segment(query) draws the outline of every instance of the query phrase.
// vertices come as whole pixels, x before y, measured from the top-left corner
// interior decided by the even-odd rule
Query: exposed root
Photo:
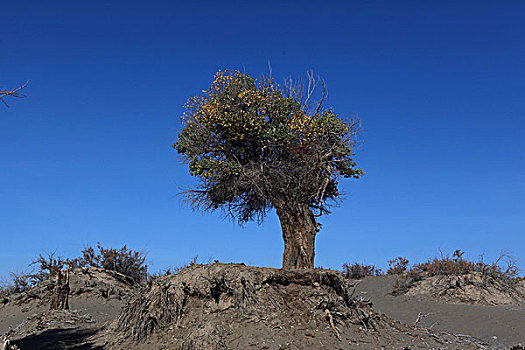
[[[340,333],[336,326],[334,324],[332,315],[328,309],[325,309],[324,314],[325,312],[326,317],[329,321],[329,323],[331,327],[334,331],[336,335],[336,336],[341,342],[341,338]]]
[[[165,329],[170,326],[179,326],[185,315],[190,299],[193,306],[198,301],[210,307],[211,312],[233,311],[239,318],[249,310],[251,314],[256,311],[258,304],[270,302],[274,308],[281,308],[280,304],[268,290],[292,285],[317,287],[326,292],[318,295],[320,302],[314,309],[320,309],[328,313],[330,325],[335,331],[338,338],[340,338],[332,313],[339,319],[362,324],[367,329],[373,321],[368,312],[359,310],[358,306],[369,307],[366,303],[355,300],[351,297],[352,284],[340,276],[340,272],[327,270],[297,271],[251,268],[240,265],[231,265],[216,264],[208,266],[196,265],[183,270],[176,275],[159,277],[153,281],[151,285],[129,303],[116,324],[116,330],[120,332],[130,332],[134,342],[144,341],[157,329]],[[204,338],[216,337],[212,334],[221,334],[216,330],[199,330],[191,331],[184,343],[186,347],[193,348]],[[346,309],[341,312],[341,301]],[[335,294],[340,300],[333,300]],[[349,307],[354,312],[348,312]]]
[[[113,326],[113,345],[109,344],[110,349],[132,348],[138,343],[163,342],[175,349],[195,350],[200,349],[272,348],[278,343],[282,348],[297,349],[337,348],[342,344],[354,343],[373,344],[372,348],[389,347],[383,340],[385,336],[395,340],[398,344],[413,345],[416,340],[421,348],[435,347],[452,344],[462,344],[464,349],[478,349],[475,340],[465,339],[465,343],[453,337],[443,338],[439,333],[433,334],[420,328],[394,323],[385,316],[374,312],[368,299],[353,297],[353,283],[342,276],[340,272],[329,270],[282,270],[258,268],[235,264],[217,264],[210,265],[193,265],[174,275],[158,277],[126,306],[117,322]],[[290,340],[297,345],[291,346]]]

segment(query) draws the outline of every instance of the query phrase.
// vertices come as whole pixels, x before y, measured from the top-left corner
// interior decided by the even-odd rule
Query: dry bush
[[[509,280],[514,279],[518,276],[519,271],[513,258],[506,253],[502,253],[498,259],[490,264],[485,264],[482,256],[478,262],[473,262],[463,258],[464,252],[458,249],[454,251],[452,257],[441,252],[439,258],[435,258],[426,262],[414,265],[410,272],[422,274],[428,276],[451,275],[458,275],[479,272],[484,276],[488,276],[497,279]]]
[[[59,271],[64,269],[68,264],[71,268],[86,267],[90,266],[115,271],[132,278],[136,282],[141,282],[147,279],[147,265],[145,264],[146,256],[144,252],[130,250],[125,245],[119,249],[111,248],[107,249],[103,247],[99,243],[96,250],[92,247],[88,247],[81,251],[82,256],[72,259],[56,256],[56,252],[42,253],[28,266],[36,266],[31,273],[19,272],[21,273],[11,273],[10,278],[7,282],[0,283],[0,296],[7,295],[13,292],[21,292],[29,289],[44,281],[54,277]]]
[[[134,281],[139,283],[145,281],[147,277],[146,253],[143,251],[136,251],[129,249],[125,245],[119,249],[102,247],[100,243],[98,243],[96,249],[90,246],[81,251],[82,255],[79,257],[68,261],[71,267],[95,267],[115,271],[127,276],[131,277]]]
[[[389,275],[398,275],[403,273],[406,272],[410,261],[402,257],[398,257],[394,259],[389,261],[388,260],[389,267],[387,271],[388,276]]]
[[[0,284],[0,302],[4,303],[8,302],[8,301],[7,297],[13,292],[12,285],[3,281]]]
[[[11,284],[13,292],[21,292],[30,289],[35,283],[34,284],[34,279],[29,275],[23,272],[17,272],[19,273],[11,272],[10,274]]]
[[[377,268],[372,265],[366,265],[355,262],[354,264],[350,265],[345,263],[342,267],[343,271],[343,275],[347,278],[356,279],[361,279],[367,276],[379,276],[383,274],[382,270]]]
[[[0,300],[7,302],[7,297],[11,294],[25,291],[29,289],[34,285],[34,281],[31,276],[24,272],[11,272],[8,280],[4,280],[0,281]]]
[[[482,255],[477,263],[463,258],[465,252],[458,249],[451,256],[440,251],[440,256],[422,263],[416,264],[407,271],[408,260],[401,258],[395,259],[389,262],[390,267],[387,273],[392,274],[398,271],[403,271],[396,274],[401,275],[394,284],[394,290],[393,294],[397,295],[405,292],[416,282],[421,280],[426,277],[439,276],[451,276],[466,275],[474,273],[480,273],[483,287],[494,281],[498,281],[511,287],[519,280],[518,274],[519,270],[516,265],[515,260],[508,254],[502,253],[498,259],[491,263],[484,263]]]
[[[55,256],[56,252],[52,251],[54,252],[39,254],[38,258],[31,263],[30,266],[37,265],[38,270],[28,276],[32,279],[32,285],[35,285],[39,283],[52,277],[57,275],[58,271],[62,270],[70,261],[59,256],[57,257]]]
[[[9,294],[24,292],[32,288],[53,276],[66,265],[68,260],[60,257],[55,257],[55,252],[39,254],[38,258],[32,262],[29,266],[37,265],[37,268],[30,272],[10,272],[9,279],[0,282],[0,298],[5,299]]]

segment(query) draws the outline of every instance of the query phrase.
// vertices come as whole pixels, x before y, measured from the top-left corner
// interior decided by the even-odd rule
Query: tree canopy
[[[182,117],[183,127],[173,145],[189,166],[190,174],[199,178],[198,188],[184,192],[195,207],[204,210],[222,209],[241,223],[253,220],[262,221],[269,209],[275,207],[278,211],[292,213],[306,210],[317,228],[313,215],[318,216],[328,212],[328,206],[339,197],[338,183],[341,178],[358,178],[365,174],[353,160],[360,124],[358,118],[342,119],[330,108],[325,108],[323,103],[326,92],[323,85],[320,101],[313,103],[312,98],[319,82],[311,73],[307,85],[289,83],[283,87],[276,84],[272,78],[266,77],[255,79],[248,74],[237,71],[218,71],[208,89],[188,100]]]

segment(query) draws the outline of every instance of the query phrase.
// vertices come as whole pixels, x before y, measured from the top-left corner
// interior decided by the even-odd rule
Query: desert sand
[[[396,276],[367,277],[361,280],[345,279],[338,270],[291,271],[218,263],[210,265],[192,265],[173,275],[157,277],[144,286],[138,286],[123,275],[101,269],[85,268],[71,271],[70,310],[48,311],[52,282],[47,281],[27,292],[11,295],[0,303],[0,334],[4,334],[12,344],[20,349],[305,349],[522,349],[519,344],[525,342],[525,309],[523,300],[499,305],[476,302],[459,302],[448,299],[442,300],[431,293],[409,292],[399,295],[391,295]]]

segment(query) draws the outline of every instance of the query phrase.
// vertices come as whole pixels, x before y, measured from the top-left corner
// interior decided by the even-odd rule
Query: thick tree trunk
[[[315,237],[318,230],[317,223],[313,214],[307,205],[295,206],[277,205],[276,210],[281,224],[284,242],[283,269],[314,269],[315,244]]]

